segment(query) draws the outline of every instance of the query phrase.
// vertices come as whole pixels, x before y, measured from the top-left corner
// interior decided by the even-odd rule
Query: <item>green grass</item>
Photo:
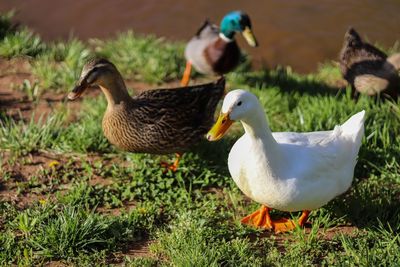
[[[185,61],[183,56],[184,46],[181,44],[176,44],[167,42],[163,39],[152,36],[142,36],[135,34],[131,31],[118,34],[115,39],[106,41],[98,40],[92,40],[91,44],[94,48],[97,54],[108,58],[113,62],[118,62],[118,68],[124,76],[132,77],[133,79],[150,83],[160,83],[164,81],[168,81],[180,78],[185,66]]]
[[[0,200],[0,265],[43,265],[53,261],[77,266],[122,264],[128,266],[334,266],[397,266],[400,262],[400,205],[400,107],[398,103],[377,101],[362,96],[356,104],[346,90],[338,91],[336,87],[340,78],[337,66],[333,63],[324,63],[318,72],[305,75],[296,74],[289,67],[270,70],[250,71],[248,58],[244,58],[243,63],[235,72],[228,75],[229,88],[244,88],[256,94],[265,108],[271,128],[275,131],[310,131],[331,129],[362,109],[367,111],[366,128],[352,187],[349,191],[311,214],[312,227],[306,230],[299,229],[281,236],[240,225],[240,218],[256,209],[258,204],[245,199],[230,177],[227,168],[227,156],[232,145],[242,131],[238,126],[225,138],[217,143],[203,142],[190,153],[185,154],[176,173],[163,173],[159,166],[160,160],[172,160],[171,156],[160,156],[122,152],[110,145],[102,134],[101,121],[106,105],[104,96],[85,98],[78,108],[68,109],[66,102],[38,121],[33,119],[20,120],[0,112],[0,193],[9,193],[13,197]],[[126,79],[159,84],[180,78],[184,64],[182,44],[173,43],[154,37],[139,36],[131,32],[123,33],[111,40],[93,40],[87,43],[72,39],[66,42],[46,43],[26,29],[13,27],[9,14],[0,16],[0,50],[8,58],[27,56],[35,82],[22,81],[19,87],[36,106],[42,101],[41,94],[47,91],[63,94],[72,87],[85,61],[93,55],[104,55],[115,63]],[[149,246],[149,253],[134,258],[130,253],[134,246]],[[290,215],[274,210],[272,216]]]
[[[31,56],[33,57],[41,53],[45,48],[45,44],[42,42],[40,37],[28,29],[24,27],[18,27],[11,22],[12,17],[14,12],[9,12],[4,14],[0,14],[0,56],[10,58],[16,56]]]
[[[58,91],[68,91],[72,89],[81,70],[85,62],[92,56],[89,50],[78,40],[73,39],[65,43],[56,43],[51,46],[34,60],[32,64],[32,73],[39,79],[41,87],[55,89]]]

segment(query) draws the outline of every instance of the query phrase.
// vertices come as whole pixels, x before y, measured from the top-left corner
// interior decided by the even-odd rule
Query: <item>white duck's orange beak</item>
[[[211,129],[207,134],[207,139],[210,141],[216,141],[222,138],[227,131],[230,127],[234,121],[230,120],[229,115],[229,113],[220,113],[219,117],[214,125]]]

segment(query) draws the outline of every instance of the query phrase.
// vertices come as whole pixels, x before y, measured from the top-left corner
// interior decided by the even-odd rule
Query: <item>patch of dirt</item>
[[[42,185],[49,183],[51,176],[43,175],[45,170],[50,170],[53,168],[51,164],[62,162],[63,160],[56,156],[49,153],[40,153],[30,154],[24,157],[12,158],[9,153],[5,152],[0,155],[4,163],[1,167],[2,174],[7,176],[7,180],[0,179],[0,200],[10,202],[20,207],[25,207],[40,200],[47,201],[48,197],[42,194],[40,189]],[[36,181],[31,179],[39,179]]]
[[[33,85],[36,79],[30,72],[30,65],[28,59],[24,58],[16,58],[10,60],[0,59],[0,111],[4,112],[6,115],[15,120],[21,120],[29,121],[33,115],[34,120],[38,121],[40,117],[46,117],[52,113],[57,107],[54,103],[61,103],[65,106],[63,99],[65,99],[64,94],[56,94],[49,91],[45,93],[39,100],[31,101],[26,93],[21,90],[22,86],[25,80],[28,80]]]
[[[153,242],[154,241],[146,240],[143,240],[132,243],[131,245],[130,245],[124,250],[123,251],[124,256],[133,257],[148,257],[155,256],[150,252],[149,247]]]
[[[346,235],[349,236],[354,236],[356,232],[356,231],[360,230],[355,226],[349,226],[343,225],[345,226],[339,226],[327,229],[328,230],[320,233],[323,237],[323,238],[327,240],[331,240],[336,236],[340,234]]]
[[[29,121],[32,117],[36,123],[42,117],[43,119],[52,114],[58,109],[65,108],[71,112],[71,118],[66,119],[71,121],[75,120],[76,112],[80,107],[82,99],[75,101],[68,101],[67,97],[67,93],[56,92],[50,89],[43,92],[38,98],[39,99],[30,100],[27,94],[21,89],[25,80],[27,80],[33,85],[37,79],[30,73],[30,64],[28,58],[17,58],[8,60],[0,58],[0,112],[4,112],[5,115],[15,120],[20,120]],[[89,89],[85,94],[86,96],[93,97],[100,95],[101,91]]]
[[[49,267],[64,267],[71,266],[67,264],[60,261],[51,261],[46,263],[42,266]]]
[[[289,241],[293,241],[294,237],[289,233],[280,233],[276,234],[271,230],[266,230],[262,232],[257,234],[250,234],[249,237],[251,241],[255,241],[255,240],[264,238],[273,239],[280,253],[286,253],[285,242]],[[318,231],[317,236],[321,239],[329,241],[338,235],[342,234],[349,236],[354,236],[359,229],[355,226],[344,225],[342,226],[337,226],[330,228],[326,230],[320,229]],[[304,228],[306,236],[311,233],[311,223],[307,223]]]
[[[119,166],[129,166],[133,163],[116,156],[106,156],[99,154],[83,154],[66,153],[60,154],[47,151],[39,151],[23,156],[14,157],[10,151],[0,151],[0,201],[10,202],[21,208],[27,207],[39,201],[51,201],[55,200],[55,191],[63,195],[79,177],[85,176],[89,178],[87,182],[92,186],[100,185],[105,186],[113,185],[114,181],[112,178],[101,175],[96,169],[99,163],[104,167],[109,167],[115,164]],[[99,212],[116,216],[122,213],[131,211],[135,206],[135,202],[124,202],[122,207],[116,208],[98,207]],[[93,170],[92,176],[88,177],[83,163],[91,166]]]
[[[31,76],[30,75],[31,69],[30,70],[30,65],[27,57],[16,57],[11,59],[7,59],[3,58],[0,57],[0,77],[7,76],[11,74],[23,74]]]
[[[29,71],[30,67],[28,60],[22,58],[18,58],[10,60],[2,59],[0,57],[0,111],[5,111],[7,115],[11,116],[13,118],[19,115],[15,112],[19,110],[22,112],[28,110],[30,105],[26,95],[21,91],[19,91],[15,88],[23,84],[23,80],[28,80],[32,83],[33,78]]]
[[[54,199],[51,193],[57,191],[61,193],[66,190],[74,179],[86,170],[82,167],[81,160],[82,155],[68,154],[59,154],[43,151],[32,153],[25,156],[15,158],[10,152],[3,152],[0,155],[2,162],[0,166],[0,175],[8,178],[5,179],[0,177],[0,200],[11,202],[20,207],[26,207],[40,200],[45,201]],[[125,164],[125,162],[120,162],[120,158],[105,158],[97,154],[89,154],[85,156],[85,161],[95,169],[95,163],[101,161],[102,165],[109,166],[112,164]],[[102,185],[106,186],[113,183],[112,179],[102,177],[94,173],[89,181],[89,185]],[[122,209],[117,209],[107,212],[115,215],[121,213]],[[127,203],[128,211],[135,205]]]
[[[119,216],[124,212],[128,213],[133,210],[136,206],[136,203],[132,201],[128,201],[130,202],[124,202],[122,207],[115,208],[97,207],[96,211],[103,214],[115,216]]]
[[[115,264],[119,265],[123,263],[123,259],[126,257],[131,258],[135,258],[139,257],[146,258],[153,258],[156,256],[150,251],[149,247],[154,241],[146,239],[142,239],[144,240],[139,240],[135,242],[130,243],[129,245],[120,252],[114,253],[112,258],[110,259],[108,263],[111,264]]]

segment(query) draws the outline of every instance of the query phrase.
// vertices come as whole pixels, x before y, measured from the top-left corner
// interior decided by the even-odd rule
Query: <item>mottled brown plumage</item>
[[[353,97],[357,91],[368,95],[385,94],[390,96],[396,99],[400,89],[400,79],[398,73],[400,62],[398,55],[394,55],[388,58],[386,54],[372,45],[362,40],[358,33],[351,27],[345,34],[344,43],[340,55],[340,68],[343,76],[349,83],[352,87]]]
[[[216,106],[223,95],[225,82],[223,78],[214,83],[171,89],[159,89],[146,91],[134,97],[130,97],[120,74],[114,65],[105,59],[96,59],[86,64],[76,88],[70,93],[69,98],[74,99],[80,96],[84,89],[91,85],[98,85],[106,96],[108,103],[107,109],[104,115],[102,124],[104,133],[108,140],[116,146],[127,151],[143,153],[164,154],[186,151],[201,140],[213,124]]]

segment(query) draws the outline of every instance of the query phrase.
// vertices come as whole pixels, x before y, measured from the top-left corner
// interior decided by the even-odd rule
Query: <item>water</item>
[[[255,33],[260,44],[259,48],[249,48],[240,36],[238,41],[252,56],[256,65],[264,64],[270,67],[278,65],[290,65],[298,72],[307,72],[315,70],[320,62],[337,58],[345,30],[351,25],[372,42],[378,42],[387,47],[392,46],[400,36],[400,1],[396,0],[258,0],[251,1],[233,0],[194,1],[190,0],[138,0],[132,1],[112,0],[81,0],[77,1],[65,0],[16,0],[12,1],[0,0],[0,11],[6,11],[13,8],[17,10],[16,20],[32,28],[46,40],[67,39],[71,34],[84,40],[93,37],[105,38],[114,36],[116,32],[131,29],[140,33],[152,33],[173,40],[188,40],[196,31],[206,17],[218,23],[225,13],[232,10],[244,10],[250,15]]]

